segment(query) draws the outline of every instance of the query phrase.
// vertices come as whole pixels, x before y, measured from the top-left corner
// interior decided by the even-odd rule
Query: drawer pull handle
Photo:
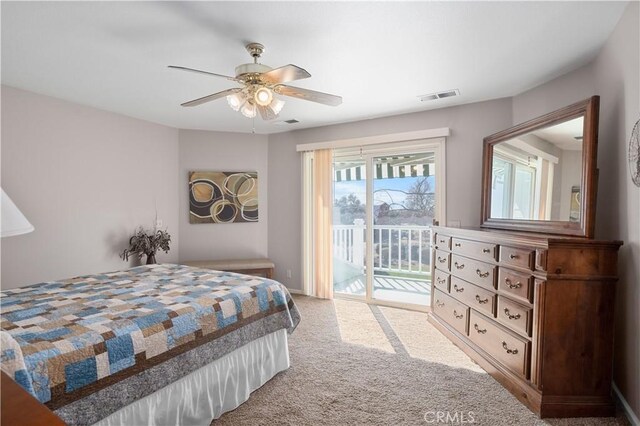
[[[475,297],[476,301],[480,304],[484,304],[488,303],[489,299],[487,298],[481,299],[479,295],[476,295]]]
[[[507,279],[506,277],[505,282],[510,289],[517,289],[522,287],[522,283],[520,282],[512,283],[512,282],[508,277]]]
[[[462,269],[466,266],[463,264],[458,264],[458,262],[455,262],[454,264],[457,269]]]
[[[490,253],[491,250],[490,249],[486,249],[486,248],[481,251],[484,253]]]
[[[477,333],[481,334],[485,334],[487,331],[487,329],[480,329],[477,324],[474,324],[474,328],[477,332]]]
[[[445,305],[445,303],[444,302],[440,302],[437,298],[435,303],[436,305],[436,306],[440,307],[444,307]]]
[[[458,315],[456,310],[454,310],[453,313],[454,317],[458,319],[462,319],[464,316],[464,314],[462,314]]]
[[[504,312],[507,317],[511,320],[515,320],[520,319],[521,315],[519,313],[515,314],[510,314],[510,312],[508,308],[504,308]]]
[[[438,261],[441,263],[445,263],[447,260],[446,256],[445,258],[438,257]]]
[[[518,349],[509,349],[507,344],[504,340],[502,343],[502,346],[508,354],[516,355],[518,353]]]
[[[519,257],[518,255],[514,254],[510,254],[509,257],[510,259],[515,260],[513,259],[518,259]]]
[[[445,242],[445,240],[441,239],[440,238],[439,242],[444,244]]]
[[[437,282],[440,284],[444,284],[446,283],[446,279],[442,279],[439,277],[437,277]]]
[[[455,243],[454,246],[457,247],[461,247],[461,243]]]
[[[481,272],[480,269],[477,269],[476,272],[480,278],[485,278],[489,276],[490,272],[488,271],[484,273]]]
[[[460,292],[459,293],[464,291],[464,288],[460,288],[456,285],[458,284],[454,285],[454,288],[456,292]]]

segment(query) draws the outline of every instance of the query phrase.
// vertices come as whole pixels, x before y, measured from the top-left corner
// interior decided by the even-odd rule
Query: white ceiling
[[[548,127],[532,132],[536,136],[551,143],[560,149],[565,150],[573,150],[578,151],[582,150],[582,139],[576,139],[576,137],[583,137],[584,117],[579,117],[574,119],[567,121]]]
[[[443,107],[517,94],[589,62],[594,57],[613,30],[627,2],[259,2],[1,2],[2,23],[2,83],[174,127],[250,133],[253,121],[229,109],[224,98],[195,108],[181,108],[180,103],[235,86],[226,80],[168,69],[167,65],[181,65],[233,76],[235,66],[250,59],[243,46],[254,40],[267,46],[261,62],[274,67],[290,63],[301,66],[311,73],[311,78],[297,82],[300,87],[342,95],[345,102],[336,108],[289,98],[279,118],[300,120],[300,124],[280,126],[255,119],[257,133],[270,133]],[[416,96],[449,89],[460,89],[460,97],[421,103]]]

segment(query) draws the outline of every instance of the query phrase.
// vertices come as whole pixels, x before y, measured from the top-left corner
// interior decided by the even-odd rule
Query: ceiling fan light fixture
[[[252,102],[248,101],[244,103],[245,104],[241,107],[240,111],[242,115],[248,118],[253,118],[255,117],[257,113],[257,108]]]
[[[282,100],[275,97],[274,96],[272,101],[270,105],[269,105],[274,114],[278,115],[281,111],[286,102]]]
[[[241,107],[242,107],[246,100],[244,96],[239,92],[240,93],[235,93],[226,97],[229,106],[235,111],[239,111]]]
[[[285,102],[275,96],[285,96],[332,106],[336,106],[342,104],[342,98],[335,95],[282,84],[311,77],[307,71],[293,64],[289,64],[275,69],[257,62],[264,50],[264,46],[258,43],[249,43],[245,47],[253,59],[253,63],[242,64],[237,66],[235,76],[222,75],[202,70],[180,66],[168,65],[173,69],[198,73],[233,81],[241,86],[228,89],[182,103],[182,107],[193,107],[225,97],[230,108],[248,118],[254,118],[259,112],[264,121],[273,120],[281,112]]]
[[[272,102],[273,96],[273,92],[269,88],[265,87],[261,87],[256,90],[254,95],[254,99],[257,105],[264,106],[268,106]]]

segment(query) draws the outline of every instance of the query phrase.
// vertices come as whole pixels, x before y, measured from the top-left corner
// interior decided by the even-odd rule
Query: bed
[[[274,280],[233,273],[194,268],[182,265],[162,264],[141,266],[122,271],[80,277],[3,291],[0,301],[0,368],[70,425],[174,424],[189,425],[207,425],[214,419],[244,402],[252,392],[289,366],[287,335],[293,332],[300,320],[299,312],[286,288]]]

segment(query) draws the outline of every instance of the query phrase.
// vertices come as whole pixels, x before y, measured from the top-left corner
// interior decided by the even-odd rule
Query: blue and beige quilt
[[[123,390],[132,400],[165,385],[166,378],[145,377],[145,390],[132,389],[136,381],[132,377],[190,351],[200,348],[196,363],[186,358],[175,368],[183,368],[179,375],[185,376],[202,363],[241,347],[250,340],[281,329],[294,330],[300,319],[298,310],[285,287],[276,281],[257,277],[170,264],[140,266],[127,270],[45,283],[1,292],[0,367],[31,394],[54,410],[73,404],[93,393],[120,382],[129,384]],[[77,403],[78,410],[87,408]],[[121,400],[120,405],[131,401]]]

